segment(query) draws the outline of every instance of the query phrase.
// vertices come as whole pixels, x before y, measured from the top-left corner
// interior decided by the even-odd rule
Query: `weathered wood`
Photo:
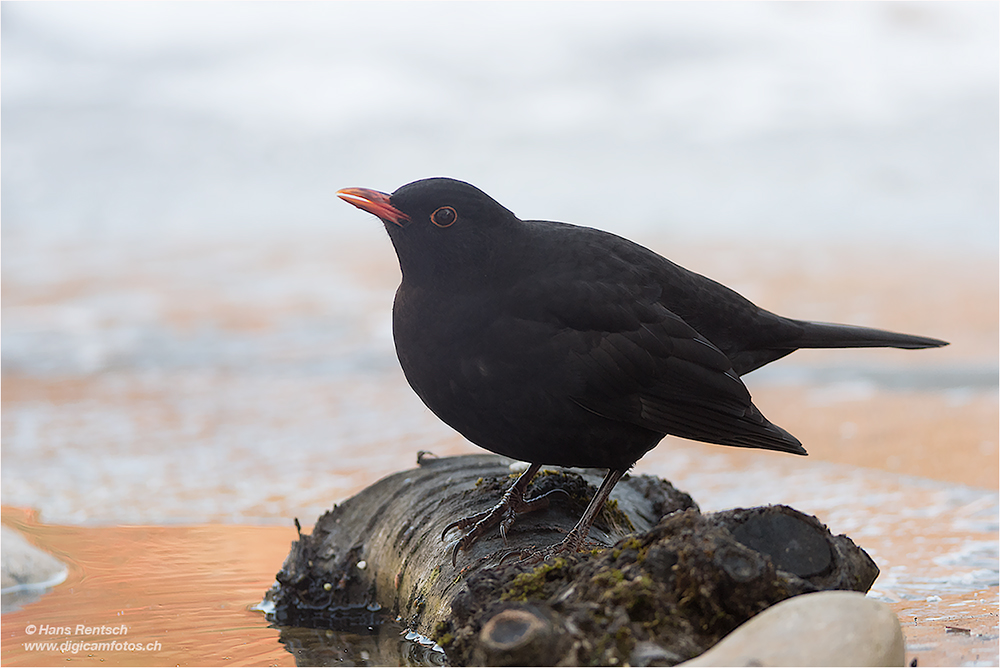
[[[420,457],[420,467],[385,478],[320,517],[311,535],[301,533],[267,597],[270,620],[285,626],[343,629],[345,622],[358,627],[376,626],[376,616],[387,614],[408,628],[437,640],[454,664],[527,665],[630,662],[634,664],[676,663],[701,653],[745,620],[774,603],[797,594],[824,589],[868,590],[878,571],[873,562],[846,537],[833,537],[819,521],[783,506],[701,515],[691,498],[650,475],[623,478],[592,531],[588,545],[608,548],[552,559],[539,566],[498,562],[507,551],[553,544],[571,529],[603,476],[602,472],[573,469],[543,469],[529,488],[529,496],[560,488],[549,508],[517,519],[506,547],[495,531],[458,556],[458,569],[452,568],[451,551],[462,532],[449,533],[442,542],[440,533],[450,522],[491,507],[514,479],[510,460],[490,455],[444,458]]]
[[[449,458],[419,457],[419,467],[384,478],[319,518],[311,535],[300,535],[277,578],[281,586],[271,592],[281,621],[313,627],[312,618],[343,616],[343,612],[367,607],[389,610],[405,619],[412,628],[428,630],[451,615],[450,603],[470,574],[493,565],[509,550],[552,544],[572,528],[603,475],[598,472],[578,469],[543,469],[528,490],[532,496],[557,488],[565,490],[547,510],[520,517],[509,533],[506,547],[495,530],[477,542],[469,551],[459,554],[457,570],[452,566],[451,551],[463,533],[455,530],[441,540],[442,529],[455,520],[491,508],[517,475],[510,469],[514,461],[489,454]],[[592,542],[607,546],[636,530],[649,530],[666,512],[695,506],[689,496],[673,489],[668,483],[645,475],[622,480],[589,536]]]

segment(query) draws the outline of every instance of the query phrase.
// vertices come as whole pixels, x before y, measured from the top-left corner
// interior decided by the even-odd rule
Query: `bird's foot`
[[[452,555],[453,566],[457,565],[457,556],[459,552],[468,550],[478,539],[487,534],[492,527],[499,525],[499,531],[505,545],[507,544],[507,534],[518,515],[529,513],[546,508],[549,504],[549,497],[554,493],[567,493],[560,489],[552,490],[542,495],[531,498],[525,498],[525,488],[539,468],[532,466],[506,491],[500,501],[490,509],[472,516],[460,519],[446,526],[441,535],[442,540],[453,529],[464,530],[469,529],[468,533],[459,540],[455,546]]]
[[[520,556],[519,562],[536,563],[561,554],[572,554],[580,551],[589,536],[590,530],[600,510],[605,503],[612,489],[625,473],[626,469],[610,469],[597,492],[586,509],[583,515],[571,531],[558,543],[542,550],[527,549],[508,552],[500,560],[501,564],[510,557],[516,555]]]
[[[501,565],[512,558],[517,557],[516,561],[521,563],[530,564],[540,563],[552,557],[568,554],[578,553],[584,546],[585,541],[575,527],[563,540],[558,543],[542,549],[527,548],[509,551],[502,556],[499,563]]]
[[[492,527],[499,525],[499,532],[506,546],[508,532],[518,516],[524,514],[547,508],[549,504],[549,497],[553,494],[566,492],[557,489],[540,496],[528,499],[520,495],[511,495],[509,490],[500,501],[491,509],[457,521],[447,526],[442,533],[442,538],[453,529],[469,530],[455,545],[452,555],[453,566],[457,566],[457,556],[460,551],[467,551],[478,539],[487,534]]]

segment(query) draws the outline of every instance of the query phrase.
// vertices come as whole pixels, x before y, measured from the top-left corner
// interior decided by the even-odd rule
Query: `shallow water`
[[[326,509],[385,475],[414,465],[418,449],[445,455],[476,451],[426,410],[405,384],[394,359],[387,315],[398,273],[384,238],[343,248],[334,243],[146,248],[97,264],[90,245],[46,247],[4,266],[5,361],[2,424],[4,520],[70,563],[71,577],[43,599],[3,618],[3,663],[17,665],[70,661],[124,665],[325,662],[428,664],[441,660],[431,649],[405,639],[405,629],[381,626],[374,636],[271,629],[253,606],[264,595],[294,538],[293,517],[307,526]],[[819,272],[802,251],[783,271],[734,266],[721,255],[687,248],[679,254],[786,310],[829,309],[831,319],[868,321],[949,338],[954,345],[938,351],[844,351],[797,354],[747,378],[756,402],[769,417],[802,438],[810,458],[715,447],[668,439],[639,462],[637,471],[662,475],[693,495],[705,511],[781,502],[817,516],[836,533],[846,533],[871,554],[883,571],[871,592],[900,611],[914,654],[923,664],[997,663],[997,397],[992,346],[996,324],[996,285],[972,279],[991,270],[990,263],[950,265],[950,276],[970,276],[960,303],[949,292],[918,289],[933,280],[912,256],[899,259],[890,281],[882,278],[886,266],[851,254],[852,281],[831,281],[841,263]],[[27,626],[110,625],[125,618],[131,643],[160,643],[156,652],[47,652],[28,648]],[[915,285],[924,306],[950,319],[924,321],[926,311],[907,307]],[[40,509],[42,525],[10,506]],[[59,644],[100,640],[58,633]],[[878,280],[885,294],[857,287]],[[822,259],[836,255],[828,249],[812,253]]]
[[[10,509],[3,519],[71,563],[71,578],[41,600],[3,618],[3,662],[12,666],[66,661],[125,665],[324,662],[427,664],[441,659],[432,650],[404,638],[405,629],[382,626],[374,636],[271,629],[254,606],[271,583],[294,536],[290,521],[297,516],[307,528],[323,511],[384,475],[413,466],[418,449],[454,455],[476,450],[433,417],[410,391],[395,364],[387,316],[397,272],[385,239],[344,248],[332,243],[148,248],[101,263],[93,262],[94,246],[64,244],[4,265],[4,358],[2,431],[4,504],[41,510],[42,525]],[[829,310],[830,319],[872,322],[949,338],[954,344],[942,350],[799,353],[746,380],[764,413],[802,439],[811,457],[721,448],[668,439],[639,462],[637,471],[662,475],[693,495],[705,511],[781,502],[813,514],[866,549],[883,570],[871,593],[900,611],[914,654],[923,664],[997,663],[997,393],[995,384],[996,284],[971,279],[991,272],[991,264],[967,262],[938,270],[971,277],[958,304],[950,292],[919,289],[933,280],[912,257],[900,258],[889,281],[881,278],[886,265],[852,255],[852,282],[830,281],[838,269],[778,272],[737,267],[695,248],[678,252],[734,285],[743,283],[778,310]],[[121,620],[129,627],[129,643],[160,643],[155,652],[46,652],[28,648],[27,626],[96,626]],[[914,288],[935,317],[908,306]],[[59,644],[101,639],[58,633]],[[878,280],[885,293],[857,287]],[[810,264],[802,251],[792,263]],[[39,274],[41,259],[54,268]]]
[[[296,533],[292,527],[252,527],[224,524],[189,527],[75,527],[39,524],[32,513],[5,507],[3,521],[70,565],[70,577],[36,602],[2,616],[4,665],[33,665],[72,662],[82,665],[355,665],[440,665],[442,656],[392,623],[335,630],[273,629],[255,607],[270,584]],[[996,665],[998,641],[996,611],[998,602],[997,542],[998,497],[993,491],[823,462],[796,464],[797,459],[762,461],[747,467],[725,453],[706,456],[697,445],[672,447],[668,457],[652,461],[654,469],[669,460],[683,470],[684,488],[703,501],[704,510],[779,501],[817,515],[836,533],[846,533],[872,556],[882,570],[869,595],[890,603],[900,616],[908,641],[908,658],[917,658],[921,665]],[[120,637],[75,628],[79,626],[126,628]],[[83,644],[111,641],[135,644],[107,649]]]
[[[268,628],[260,613],[249,609],[273,581],[274,564],[280,564],[295,533],[293,528],[213,526],[181,528],[140,526],[132,527],[87,528],[40,525],[24,512],[5,507],[3,523],[25,532],[31,541],[56,555],[71,567],[68,579],[39,601],[2,617],[4,639],[2,651],[4,665],[183,665],[294,665],[277,641],[278,631]],[[132,644],[127,648],[102,650],[81,645],[114,641]],[[124,624],[125,632],[114,635],[86,630],[103,626],[120,630]],[[54,647],[35,646],[31,643],[54,643]]]

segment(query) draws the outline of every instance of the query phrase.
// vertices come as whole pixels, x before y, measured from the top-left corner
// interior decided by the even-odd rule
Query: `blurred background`
[[[56,2],[2,4],[2,503],[35,508],[45,521],[76,524],[305,521],[385,474],[412,465],[419,448],[443,454],[476,451],[425,410],[398,372],[388,322],[399,269],[380,223],[336,199],[336,189],[355,185],[389,191],[415,179],[443,174],[472,182],[523,217],[563,220],[621,233],[786,315],[887,327],[950,339],[951,348],[929,352],[802,353],[746,379],[766,415],[802,438],[821,459],[995,489],[997,468],[998,40],[997,3],[123,3]],[[645,463],[662,476],[686,470],[697,483],[691,452],[687,459]],[[702,506],[745,502],[722,494]]]
[[[11,4],[3,8],[3,232],[83,240],[189,236],[222,238],[266,234],[281,237],[363,226],[334,208],[331,190],[355,183],[388,191],[423,176],[449,175],[479,184],[514,210],[633,232],[667,226],[671,236],[770,238],[793,236],[818,241],[941,243],[997,251],[997,8],[989,3],[513,3],[82,3]]]

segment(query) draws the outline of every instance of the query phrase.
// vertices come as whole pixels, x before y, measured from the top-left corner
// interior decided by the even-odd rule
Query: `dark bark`
[[[497,562],[509,550],[553,545],[573,526],[602,477],[601,472],[575,469],[543,469],[528,489],[531,496],[561,487],[568,495],[555,495],[549,508],[517,519],[505,548],[496,530],[480,540],[451,567],[451,550],[461,531],[440,539],[443,528],[457,519],[491,507],[513,481],[508,460],[490,455],[438,459],[422,456],[419,468],[388,476],[319,518],[311,536],[301,533],[268,595],[269,619],[283,626],[346,629],[377,626],[377,618],[384,615],[441,644],[452,664],[528,665],[633,663],[643,665],[676,663],[701,653],[754,614],[790,596],[823,589],[868,590],[879,570],[867,555],[844,536],[834,537],[817,519],[780,506],[701,515],[693,501],[664,481],[648,476],[628,476],[620,482],[590,536],[590,545],[606,548],[550,559],[541,565]]]

